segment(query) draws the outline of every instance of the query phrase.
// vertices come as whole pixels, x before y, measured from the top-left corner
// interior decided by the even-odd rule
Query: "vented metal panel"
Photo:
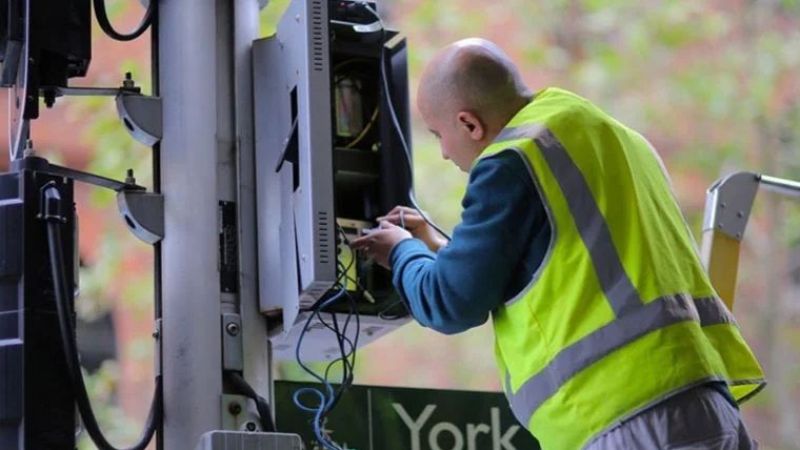
[[[311,15],[312,50],[313,70],[319,72],[324,70],[325,53],[323,25],[323,5],[322,0],[313,0],[311,7],[312,8]]]

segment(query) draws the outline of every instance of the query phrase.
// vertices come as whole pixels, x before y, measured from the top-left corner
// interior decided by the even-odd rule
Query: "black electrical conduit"
[[[135,39],[142,35],[152,23],[154,15],[154,11],[159,0],[149,0],[149,4],[143,17],[136,29],[131,32],[126,34],[117,32],[109,20],[105,4],[105,0],[93,0],[95,15],[102,30],[111,38],[120,41],[130,41]]]
[[[71,290],[67,288],[67,282],[62,245],[61,225],[65,220],[61,213],[62,203],[58,189],[51,183],[42,187],[44,203],[41,207],[41,219],[47,222],[50,263],[55,293],[60,332],[69,375],[80,414],[88,434],[100,450],[117,450],[104,436],[97,422],[89,400],[80,366],[75,331],[69,312],[68,299],[71,295]],[[161,420],[162,405],[161,392],[161,376],[156,376],[156,386],[145,427],[137,443],[126,450],[144,450],[151,440]]]
[[[238,394],[245,396],[254,401],[259,415],[263,432],[275,432],[276,429],[272,419],[270,407],[266,399],[259,395],[245,380],[238,372],[227,372],[226,377]]]

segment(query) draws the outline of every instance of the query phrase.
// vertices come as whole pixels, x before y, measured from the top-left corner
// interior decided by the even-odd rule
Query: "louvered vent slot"
[[[323,5],[322,0],[313,0],[311,5],[312,11],[311,18],[312,22],[311,27],[312,37],[312,64],[313,70],[319,72],[323,71],[324,66],[325,56],[323,51],[324,47],[323,20]]]
[[[328,214],[324,211],[318,211],[317,224],[317,228],[319,239],[319,261],[324,264],[328,263],[330,260],[332,249],[331,237],[329,231],[329,226],[330,224]]]

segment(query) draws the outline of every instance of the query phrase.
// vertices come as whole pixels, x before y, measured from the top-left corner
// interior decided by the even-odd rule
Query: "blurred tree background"
[[[457,1],[393,0],[378,3],[387,23],[407,36],[410,50],[410,84],[414,92],[422,66],[438,48],[463,37],[480,36],[495,41],[517,61],[534,91],[549,86],[565,87],[586,97],[645,135],[656,146],[670,171],[677,197],[692,229],[699,238],[706,189],[716,178],[740,169],[800,180],[800,0],[555,0]],[[104,427],[116,442],[132,442],[145,417],[152,387],[152,253],[128,233],[117,214],[113,196],[80,186],[77,197],[81,219],[82,295],[78,302],[84,347],[98,343],[86,338],[94,320],[113,322],[114,336],[107,359],[90,366],[90,387]],[[734,312],[766,370],[770,385],[743,409],[748,425],[766,450],[800,449],[800,204],[774,195],[760,194],[745,238],[737,302]],[[488,324],[457,336],[442,336],[411,323],[359,352],[356,382],[360,384],[487,390],[500,390],[494,363],[491,329]],[[133,167],[140,183],[151,187],[150,152],[127,136],[108,99],[61,100],[34,125],[34,139],[45,157],[114,178],[123,178],[125,169]],[[458,223],[466,176],[441,159],[437,144],[415,116],[413,139],[417,196],[424,207],[446,229]],[[150,76],[148,43],[113,44],[95,27],[91,76],[78,84],[116,86],[126,70],[149,92]],[[143,10],[138,1],[108,0],[109,11],[121,28],[135,26]],[[262,12],[262,35],[269,35],[289,0],[272,0]],[[277,370],[278,377],[297,378],[299,373],[294,364],[281,364]]]

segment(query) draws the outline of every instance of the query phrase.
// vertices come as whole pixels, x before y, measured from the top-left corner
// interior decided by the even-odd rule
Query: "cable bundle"
[[[313,415],[311,421],[315,438],[327,450],[343,450],[325,433],[324,426],[326,417],[336,405],[343,394],[353,383],[356,352],[360,330],[360,320],[355,299],[348,293],[344,280],[356,281],[347,275],[356,259],[355,254],[347,266],[340,261],[336,262],[339,273],[336,282],[326,295],[310,309],[311,313],[307,319],[301,332],[295,351],[296,361],[306,373],[322,384],[322,388],[309,387],[298,389],[293,396],[293,401],[298,408]],[[302,342],[314,318],[334,333],[340,353],[340,357],[330,362],[326,367],[323,374],[319,374],[302,362],[301,354]],[[323,317],[322,310],[344,300],[348,302],[349,308],[346,318],[341,325],[336,313],[331,313],[330,323]],[[338,389],[334,389],[329,380],[331,369],[340,361],[342,365],[342,378]],[[352,340],[346,335],[351,323],[355,316],[355,332]],[[301,396],[315,396],[315,403],[310,406],[302,401]],[[342,229],[339,226],[339,231],[345,243],[349,245]]]

